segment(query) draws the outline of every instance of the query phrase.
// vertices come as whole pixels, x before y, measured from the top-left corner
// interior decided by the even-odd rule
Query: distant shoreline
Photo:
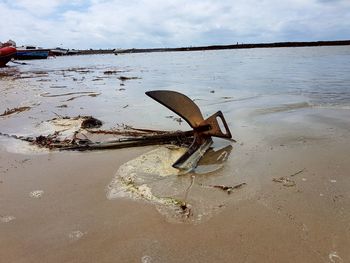
[[[322,41],[300,42],[284,42],[264,43],[248,44],[240,43],[229,45],[220,45],[200,46],[190,47],[168,48],[142,48],[120,49],[97,49],[81,50],[77,50],[77,54],[81,55],[104,54],[119,54],[138,53],[161,52],[170,52],[193,51],[220,50],[233,49],[240,49],[263,48],[272,48],[295,47],[303,47],[326,46],[337,46],[350,45],[350,40],[339,40],[335,41]]]
[[[350,40],[339,40],[337,41],[324,41],[302,42],[281,42],[269,43],[247,44],[221,45],[202,46],[192,47],[168,48],[159,48],[131,49],[115,50],[115,54],[134,53],[160,52],[196,51],[215,50],[236,49],[264,48],[270,48],[293,47],[302,47],[325,46],[333,46],[350,45]]]

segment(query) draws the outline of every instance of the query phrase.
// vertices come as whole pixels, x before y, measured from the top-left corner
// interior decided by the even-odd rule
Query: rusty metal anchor
[[[157,90],[145,92],[148,96],[160,103],[183,118],[193,129],[193,136],[194,138],[192,143],[185,154],[178,159],[172,166],[179,169],[189,169],[195,167],[197,163],[207,150],[208,150],[212,143],[211,136],[232,140],[232,136],[222,112],[218,111],[206,119],[204,119],[199,107],[189,98],[183,94],[178,92],[167,90]],[[218,120],[223,124],[224,131],[221,129]]]

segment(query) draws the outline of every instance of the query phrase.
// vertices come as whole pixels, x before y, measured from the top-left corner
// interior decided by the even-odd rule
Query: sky
[[[350,39],[350,0],[215,0],[85,0],[0,0],[0,41],[14,40],[19,45],[35,45],[47,48],[59,47],[80,49],[176,47],[224,44],[299,41],[335,40]]]

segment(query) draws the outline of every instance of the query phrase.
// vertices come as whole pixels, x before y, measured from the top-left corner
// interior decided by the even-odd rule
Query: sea
[[[305,108],[325,108],[350,110],[350,46],[323,47],[267,48],[206,51],[95,55],[81,55],[50,58],[46,60],[36,60],[9,62],[7,67],[0,69],[0,89],[2,95],[0,101],[0,113],[15,107],[28,106],[30,110],[16,114],[10,117],[2,117],[1,126],[3,132],[20,132],[24,134],[32,134],[38,122],[59,116],[90,115],[101,119],[107,128],[119,125],[130,125],[146,128],[169,129],[187,129],[188,125],[178,120],[175,114],[145,95],[146,90],[173,90],[185,94],[197,103],[205,117],[219,110],[223,111],[229,125],[233,125],[237,119],[249,118],[254,113],[263,112],[272,114],[277,111],[287,111]]]

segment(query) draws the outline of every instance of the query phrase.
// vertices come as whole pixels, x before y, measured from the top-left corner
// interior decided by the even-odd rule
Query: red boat
[[[6,64],[8,62],[14,57],[16,56],[16,48],[15,48],[11,46],[5,46],[1,47],[0,45],[0,67],[4,67]]]

